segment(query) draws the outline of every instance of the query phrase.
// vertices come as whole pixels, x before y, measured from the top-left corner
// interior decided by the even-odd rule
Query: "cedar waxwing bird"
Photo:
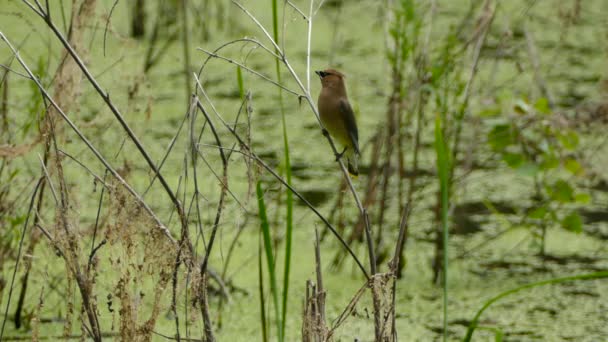
[[[326,69],[328,70],[314,72],[321,78],[322,89],[318,99],[318,108],[321,122],[334,139],[344,146],[344,150],[338,156],[339,159],[344,154],[347,159],[348,170],[351,175],[358,176],[358,158],[360,153],[358,142],[358,130],[354,114],[348,100],[344,79],[344,75],[338,71],[333,69]]]

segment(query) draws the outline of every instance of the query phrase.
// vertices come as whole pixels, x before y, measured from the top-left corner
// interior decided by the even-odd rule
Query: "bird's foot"
[[[341,153],[337,153],[336,156],[336,162],[340,160],[346,151],[347,149],[347,147],[345,147],[343,151]]]
[[[329,137],[329,133],[327,129],[323,128],[322,130],[322,134],[326,137]]]

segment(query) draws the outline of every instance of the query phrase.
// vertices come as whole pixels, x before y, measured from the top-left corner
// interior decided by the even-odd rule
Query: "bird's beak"
[[[315,72],[320,78],[324,77],[322,75],[322,71],[315,71]]]

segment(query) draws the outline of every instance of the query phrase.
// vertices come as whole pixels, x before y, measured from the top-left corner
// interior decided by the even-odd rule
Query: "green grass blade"
[[[608,271],[602,271],[574,276],[555,278],[523,285],[501,293],[487,301],[477,313],[471,322],[467,330],[467,333],[462,342],[467,342],[471,341],[473,333],[477,326],[479,319],[484,311],[495,302],[509,295],[528,289],[541,286],[566,282],[581,280],[590,280],[608,278]]]
[[[259,211],[260,224],[263,236],[265,253],[268,271],[270,278],[271,296],[272,294],[275,311],[275,319],[277,327],[277,332],[279,341],[283,341],[281,318],[278,301],[278,293],[275,268],[275,261],[272,249],[272,244],[269,223],[266,210],[263,191],[261,185],[261,181],[257,181],[256,189]]]
[[[265,301],[264,292],[263,267],[262,258],[262,246],[261,233],[258,243],[258,274],[259,286],[258,286],[260,297],[260,319],[262,331],[263,342],[268,342],[267,326],[266,313]]]
[[[448,312],[447,308],[448,298],[448,238],[448,221],[449,199],[448,195],[449,177],[449,160],[448,149],[445,143],[443,134],[441,117],[437,115],[435,123],[435,145],[437,157],[438,178],[440,183],[441,201],[441,220],[443,235],[443,275],[442,279],[443,295],[443,340],[447,342],[447,328]]]
[[[287,189],[286,194],[286,226],[285,249],[285,257],[283,281],[282,304],[282,335],[284,336],[286,320],[289,287],[290,269],[292,243],[293,221],[293,193]],[[292,186],[292,176],[290,160],[290,154],[286,127],[285,116],[283,109],[282,102],[281,103],[282,120],[284,147],[284,155],[286,175],[286,180],[288,185]]]
[[[278,1],[276,0],[272,0],[272,5],[273,25],[273,38],[275,42],[278,45],[278,18]]]
[[[287,191],[286,198],[286,230],[285,253],[285,258],[283,280],[282,303],[282,319],[281,332],[280,336],[284,337],[286,326],[287,306],[288,300],[292,242],[293,222],[293,195],[291,191]],[[282,89],[278,88],[279,103],[280,107],[282,122],[283,139],[284,149],[284,159],[287,185],[292,186],[292,178],[290,158],[290,154],[284,107],[283,102]],[[273,38],[277,44],[279,43],[278,16],[278,0],[272,0],[273,26]],[[275,59],[275,65],[278,83],[281,83],[280,63],[279,59]]]

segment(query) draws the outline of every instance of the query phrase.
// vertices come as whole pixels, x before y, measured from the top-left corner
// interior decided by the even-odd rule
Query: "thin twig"
[[[120,0],[115,0],[110,10],[106,23],[104,31],[103,44],[103,55],[105,58],[106,54],[106,43],[107,37],[108,27],[110,23],[110,20],[112,16],[114,10],[119,1]]]
[[[10,286],[8,296],[4,317],[0,331],[0,342],[3,336],[5,327],[6,321],[9,317],[8,312],[10,305],[11,300],[16,276],[21,258],[22,249],[25,236],[31,213],[34,206],[36,195],[41,185],[44,181],[44,177],[40,177],[34,189],[30,202],[28,210],[19,242],[16,259]]]
[[[250,17],[252,21],[254,21],[258,27],[262,30],[264,34],[270,41],[278,53],[284,58],[284,54],[280,48],[269,33],[264,27],[246,8],[241,5],[238,1],[232,0],[232,2]]]
[[[211,57],[223,60],[236,65],[251,73],[276,86],[286,91],[287,92],[299,97],[302,95],[286,87],[264,75],[250,68],[245,65],[234,60],[206,50],[201,48],[196,49],[205,53]]]
[[[44,175],[51,190],[55,203],[56,203],[60,202],[58,200],[57,193],[55,189],[50,176],[43,160],[42,159],[42,158],[39,154],[38,156],[41,163],[42,168]]]

